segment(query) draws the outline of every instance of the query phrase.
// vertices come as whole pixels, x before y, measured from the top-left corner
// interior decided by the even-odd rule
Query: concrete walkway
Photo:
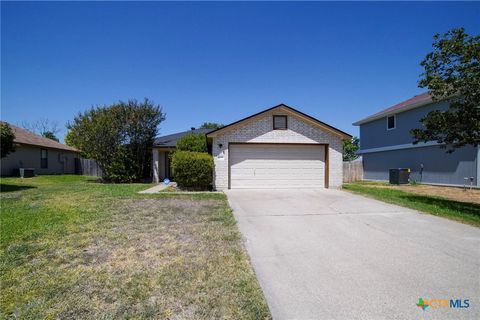
[[[230,190],[226,192],[242,233],[257,276],[265,294],[274,319],[480,319],[480,229],[441,218],[337,190]],[[416,306],[419,298],[428,299],[469,299],[470,308],[431,308],[424,311]]]
[[[170,185],[163,184],[165,183],[161,183],[157,185],[155,185],[155,186],[145,190],[139,191],[138,193],[142,194],[146,194],[157,193],[160,191],[165,189],[170,186],[174,186],[173,183],[168,184]]]

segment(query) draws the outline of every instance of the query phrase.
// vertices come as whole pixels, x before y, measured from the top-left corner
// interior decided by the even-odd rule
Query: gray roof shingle
[[[428,92],[426,92],[415,96],[407,100],[403,101],[383,110],[365,118],[353,123],[353,125],[358,125],[372,121],[384,116],[404,111],[413,106],[419,107],[432,102],[432,95]]]
[[[77,149],[58,142],[44,137],[33,133],[25,129],[16,126],[11,124],[9,124],[15,136],[14,143],[24,144],[37,146],[56,149],[79,152]]]
[[[196,134],[201,134],[205,135],[210,132],[214,130],[215,129],[192,129],[194,130],[190,130],[172,134],[158,137],[154,140],[154,147],[176,147],[177,140],[186,135],[191,133]]]

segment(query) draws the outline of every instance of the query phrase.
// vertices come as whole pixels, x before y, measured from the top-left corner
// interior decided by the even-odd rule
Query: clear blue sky
[[[285,103],[343,130],[356,135],[358,131],[352,122],[423,91],[416,86],[421,69],[418,64],[431,48],[432,34],[463,25],[470,34],[480,34],[480,3],[410,3],[313,3],[309,2],[245,3],[163,3],[155,2],[133,3],[129,2],[75,3],[9,3],[1,2],[1,118],[14,124],[46,118],[62,125],[61,137],[67,132],[62,126],[77,113],[94,105],[110,104],[119,100],[148,97],[163,106],[168,118],[161,126],[161,135],[189,129],[206,121],[229,123],[280,103]]]

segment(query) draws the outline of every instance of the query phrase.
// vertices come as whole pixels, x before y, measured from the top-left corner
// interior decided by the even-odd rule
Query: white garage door
[[[323,188],[325,181],[325,147],[318,145],[291,145],[277,144],[259,145],[240,144],[230,146],[230,186],[232,189],[239,188]]]

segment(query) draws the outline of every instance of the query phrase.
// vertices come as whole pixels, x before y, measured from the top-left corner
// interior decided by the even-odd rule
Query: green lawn
[[[427,195],[387,188],[382,188],[380,183],[359,182],[357,183],[348,183],[343,185],[343,189],[364,195],[386,202],[406,207],[420,211],[458,221],[475,226],[480,227],[480,205],[473,203],[464,202],[452,200],[436,196]]]
[[[21,180],[17,178],[1,178],[0,265],[1,289],[0,318],[33,319],[45,318],[54,319],[86,318],[91,319],[148,318],[159,319],[270,319],[269,311],[245,251],[231,211],[223,194],[181,195],[158,194],[152,195],[141,195],[136,192],[151,186],[147,184],[103,184],[84,176],[42,176]]]

